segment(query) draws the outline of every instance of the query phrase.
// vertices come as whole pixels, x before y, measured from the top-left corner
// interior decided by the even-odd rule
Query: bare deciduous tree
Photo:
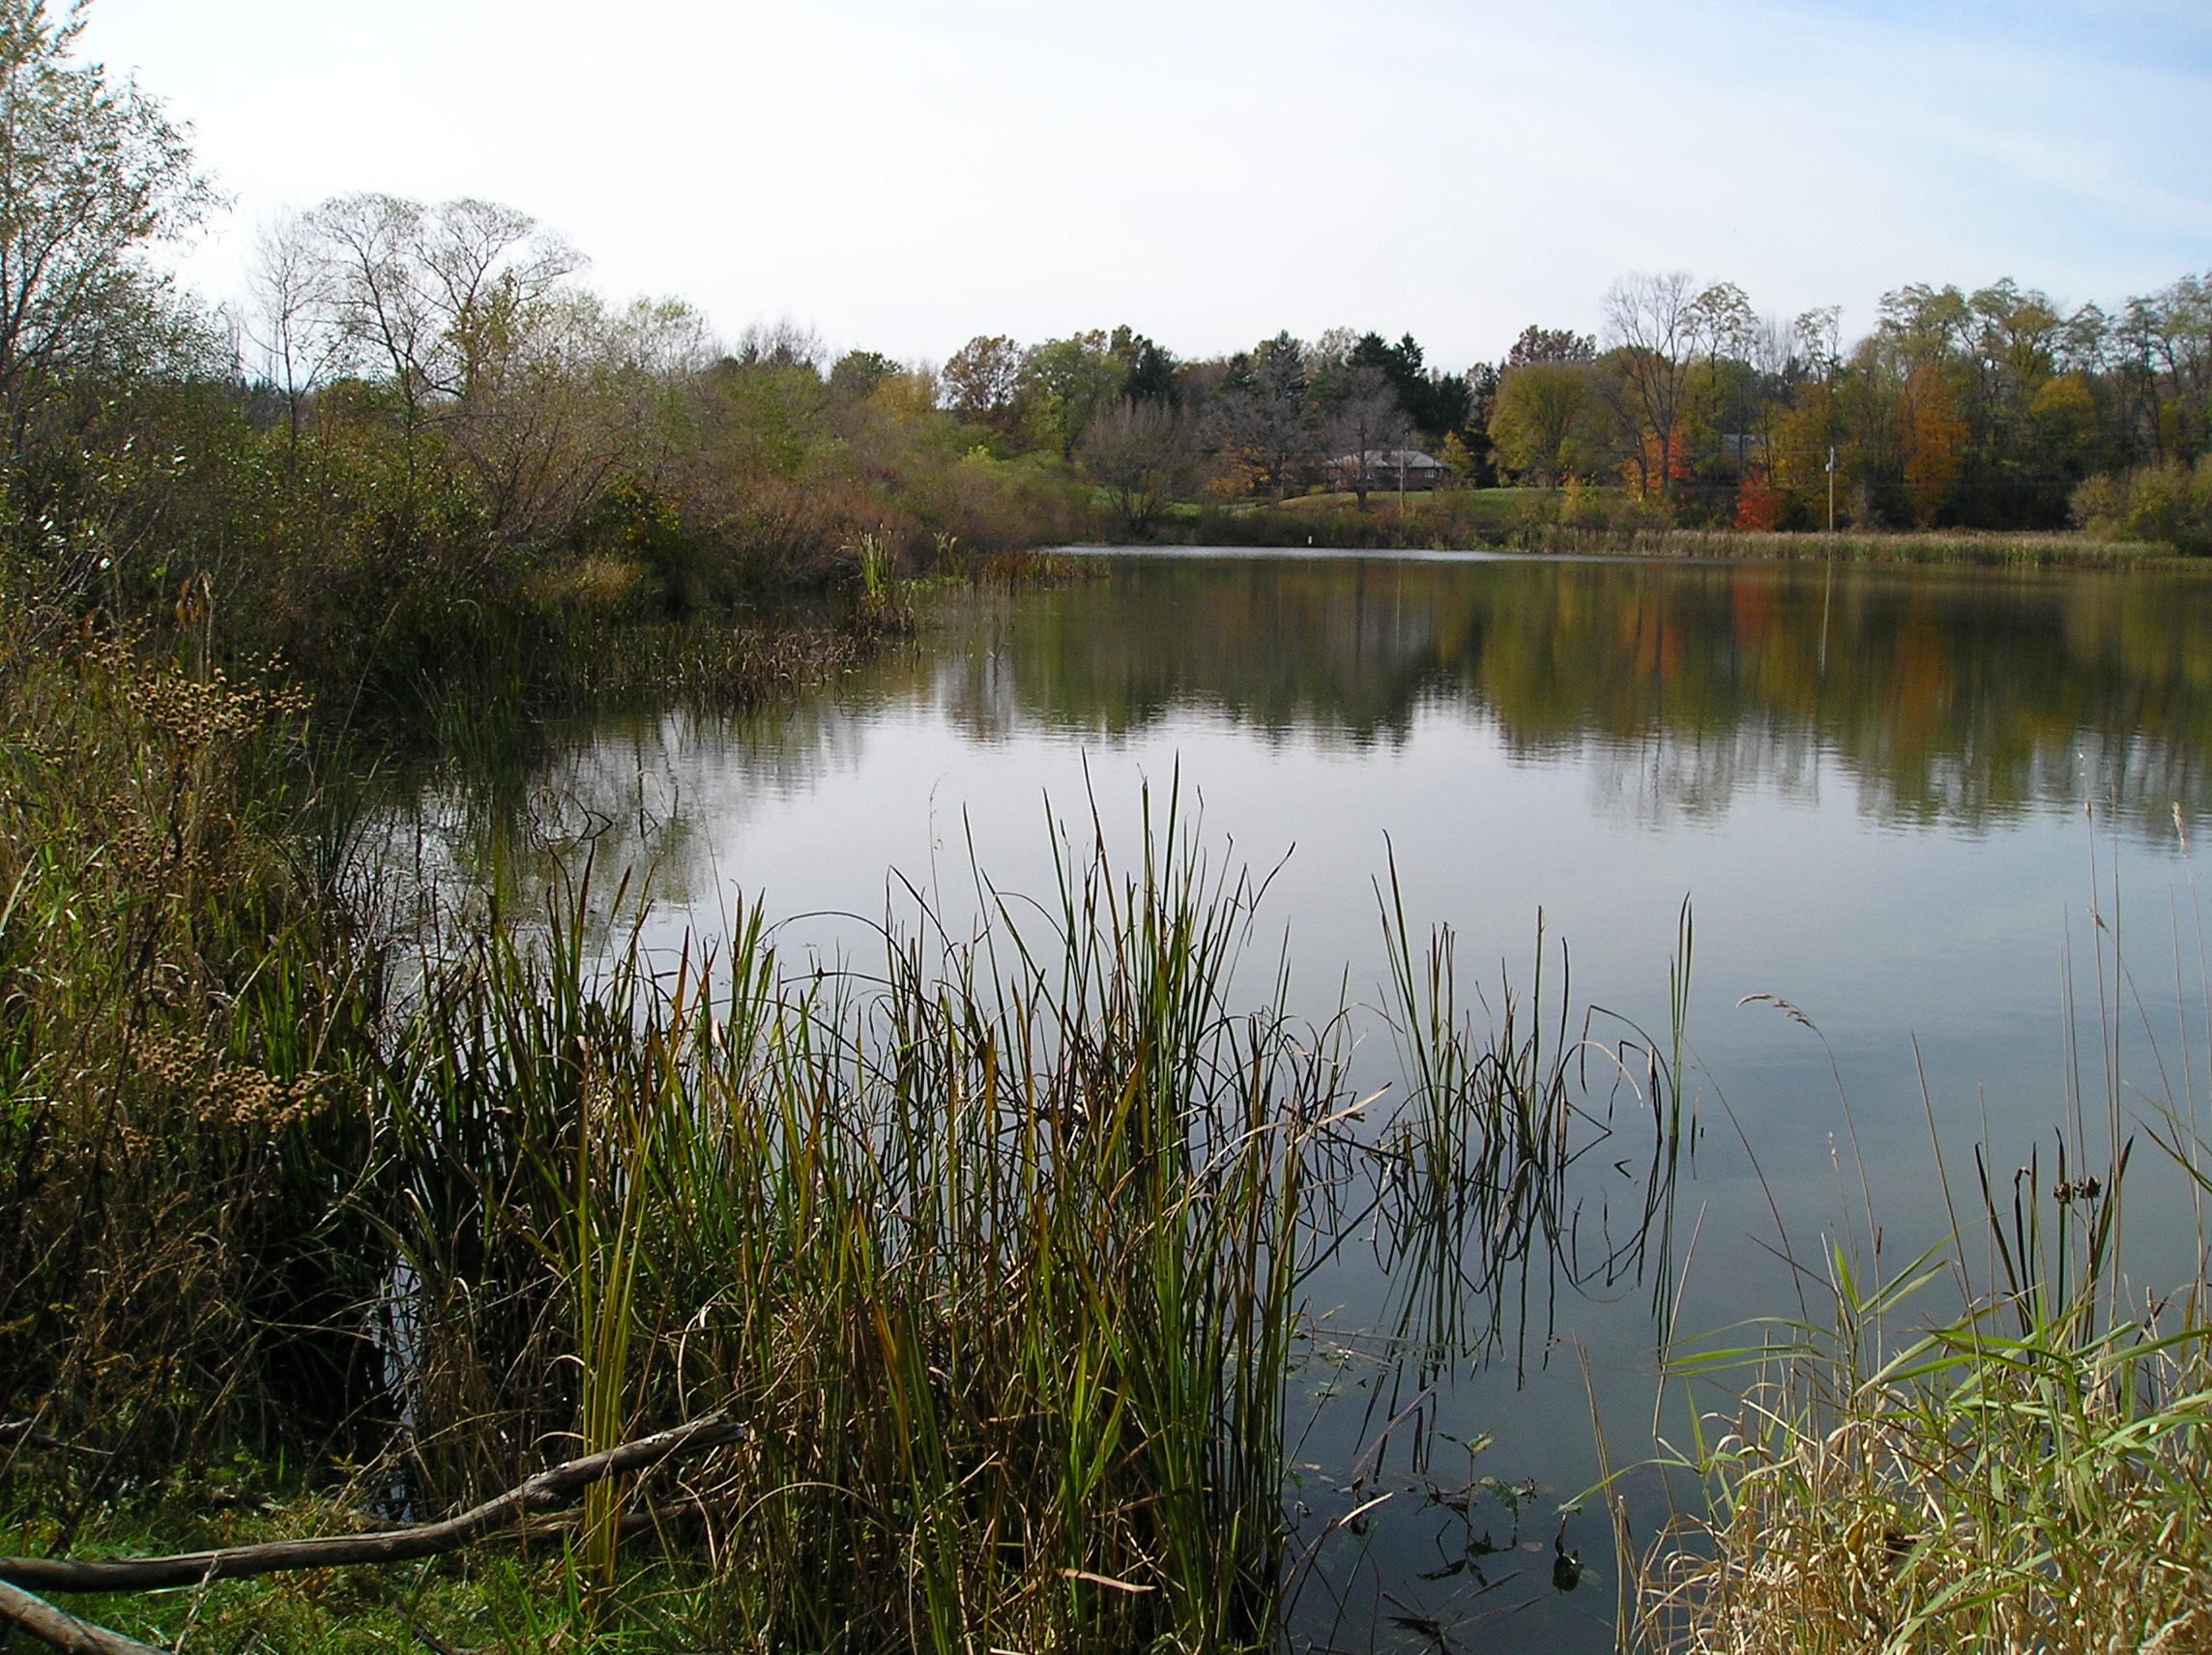
[[[266,221],[257,234],[248,278],[249,304],[243,330],[259,355],[258,368],[263,378],[283,395],[291,448],[297,450],[306,401],[326,378],[344,343],[335,329],[325,326],[333,300],[327,284],[328,269],[305,218],[296,213]]]
[[[1548,329],[1532,323],[1516,338],[1503,364],[1506,369],[1539,363],[1588,363],[1596,359],[1596,342],[1591,336],[1578,334],[1571,329]]]
[[[1686,272],[1660,275],[1635,274],[1615,283],[1605,298],[1608,332],[1617,351],[1613,372],[1600,378],[1600,389],[1628,440],[1641,489],[1665,491],[1683,457],[1681,453],[1684,408],[1693,367],[1699,361],[1748,354],[1754,344],[1759,323],[1743,292],[1727,281],[1700,290]]]
[[[1246,468],[1278,500],[1286,492],[1292,471],[1311,455],[1316,421],[1310,398],[1306,348],[1286,332],[1265,342],[1247,359],[1240,359],[1214,402],[1208,421],[1208,440]]]
[[[820,373],[829,352],[818,333],[787,316],[772,323],[749,323],[729,355],[739,366],[775,369],[796,368]]]
[[[1122,399],[1091,421],[1079,446],[1083,461],[1092,476],[1109,491],[1129,534],[1147,533],[1165,509],[1188,488],[1196,472],[1196,448],[1189,421],[1175,409],[1155,402]]]
[[[1379,450],[1402,449],[1409,439],[1410,427],[1386,372],[1377,365],[1363,365],[1341,369],[1337,401],[1327,428],[1333,466],[1342,469],[1354,493],[1358,509],[1364,511],[1374,481]]]
[[[1675,445],[1696,334],[1692,307],[1697,297],[1692,278],[1685,271],[1662,275],[1635,274],[1621,279],[1609,290],[1605,302],[1608,330],[1621,356],[1616,371],[1601,383],[1631,450],[1641,491],[1664,490]]]
[[[468,198],[428,206],[401,197],[371,193],[334,198],[307,215],[306,228],[320,255],[322,300],[329,321],[356,357],[355,367],[386,370],[412,421],[420,420],[433,400],[463,402],[496,355],[509,347],[533,308],[551,298],[560,280],[582,267],[578,255],[516,209]]]

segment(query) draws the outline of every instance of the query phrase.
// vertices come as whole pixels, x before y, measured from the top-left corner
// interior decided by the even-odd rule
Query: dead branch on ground
[[[749,1431],[720,1411],[665,1432],[550,1467],[516,1487],[450,1520],[358,1535],[326,1536],[138,1559],[0,1558],[0,1625],[14,1626],[72,1655],[160,1655],[149,1647],[68,1614],[22,1588],[81,1592],[140,1592],[294,1570],[406,1561],[454,1551],[512,1522],[531,1527],[531,1517],[567,1503],[585,1488],[607,1477],[644,1470],[664,1460],[743,1440]]]
[[[0,1625],[13,1626],[69,1655],[166,1655],[164,1652],[69,1614],[29,1592],[0,1581]]]

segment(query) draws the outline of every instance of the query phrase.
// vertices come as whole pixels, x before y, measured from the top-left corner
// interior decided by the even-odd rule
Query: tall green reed
[[[1379,889],[1388,971],[1388,1010],[1406,1093],[1374,1147],[1386,1266],[1397,1289],[1397,1338],[1415,1342],[1426,1371],[1511,1346],[1522,1362],[1542,1291],[1542,1331],[1549,1333],[1559,1289],[1603,1293],[1627,1281],[1648,1281],[1659,1324],[1667,1320],[1675,1193],[1695,1142],[1696,1124],[1681,1089],[1693,929],[1685,902],[1670,974],[1671,1035],[1664,1046],[1632,1024],[1591,1007],[1575,1020],[1567,948],[1551,949],[1538,913],[1532,972],[1526,991],[1504,977],[1485,1026],[1461,1002],[1455,932],[1439,925],[1417,950],[1394,861]],[[1604,1198],[1590,1199],[1574,1176],[1602,1147],[1605,1165],[1640,1165],[1636,1211],[1618,1223]]]
[[[1210,873],[1172,811],[1126,876],[1096,846],[1064,863],[1059,910],[1045,924],[1001,901],[980,935],[956,942],[932,923],[887,927],[881,974],[786,973],[757,916],[742,915],[724,954],[654,961],[635,937],[609,961],[588,953],[580,889],[531,932],[505,926],[430,968],[389,1064],[380,1219],[399,1260],[407,1409],[432,1499],[573,1433],[589,1443],[727,1400],[756,1426],[756,1443],[704,1496],[727,1633],[747,1642],[830,1647],[1121,1647],[1160,1639],[1191,1650],[1257,1646],[1269,1639],[1280,1569],[1283,1389],[1313,1237],[1303,1224],[1306,1161],[1342,1085],[1339,1032],[1304,1027],[1277,1002],[1233,1014],[1226,998],[1258,894],[1248,880]]]
[[[420,1515],[510,1485],[541,1463],[729,1405],[756,1428],[752,1443],[670,1482],[594,1495],[565,1571],[585,1621],[651,1607],[626,1586],[617,1534],[642,1509],[685,1543],[652,1580],[697,1636],[758,1648],[1247,1648],[1274,1639],[1285,1574],[1284,1422],[1309,1275],[1341,1243],[1349,1189],[1388,1157],[1351,1123],[1349,1021],[1295,1017],[1285,972],[1247,960],[1266,882],[1208,862],[1173,795],[1125,868],[1092,839],[1062,846],[1055,900],[1035,909],[982,883],[983,918],[964,937],[926,905],[883,930],[880,969],[809,970],[786,960],[756,910],[741,908],[726,943],[655,951],[640,923],[610,935],[590,865],[553,881],[543,913],[511,911],[502,891],[422,935],[421,956],[396,973],[344,906],[350,794],[335,813],[284,802],[276,774],[311,773],[285,713],[201,680],[96,652],[75,662],[8,660],[11,837],[0,912],[9,1176],[21,1199],[0,1212],[13,1411],[130,1450],[71,1484],[46,1539],[63,1546],[132,1467],[255,1443]],[[1500,1057],[1449,1015],[1448,1062],[1536,1097],[1571,1046],[1545,1030],[1526,1051],[1511,1016]],[[1508,1167],[1558,1136],[1525,1122],[1486,1153],[1488,1188],[1541,1192],[1553,1173]],[[1520,1236],[1560,1238],[1508,1202]]]

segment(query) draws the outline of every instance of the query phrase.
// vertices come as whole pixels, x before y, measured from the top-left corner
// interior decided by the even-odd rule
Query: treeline
[[[2212,538],[2212,284],[2193,277],[2117,308],[2071,310],[2011,283],[1891,294],[1873,334],[1847,348],[1833,310],[1764,322],[1733,285],[1635,276],[1613,288],[1604,338],[1530,326],[1501,363],[1442,370],[1412,336],[1335,330],[1308,342],[1282,332],[1231,355],[1184,361],[1126,326],[1030,343],[983,335],[935,368],[859,349],[835,357],[788,325],[723,342],[680,300],[613,304],[586,284],[581,256],[520,211],[474,199],[426,204],[376,193],[335,198],[265,230],[244,300],[212,309],[160,278],[147,249],[201,220],[217,199],[160,103],[73,56],[82,18],[15,0],[0,9],[0,51],[10,69],[0,229],[20,256],[0,260],[0,548],[9,591],[33,612],[74,626],[92,612],[194,635],[204,654],[282,657],[347,708],[376,708],[460,668],[519,681],[553,639],[593,651],[606,628],[755,609],[792,591],[879,587],[884,574],[1098,535],[1285,538],[1250,507],[1312,493],[1525,483],[1569,488],[1549,509],[1563,522],[1819,527],[1910,526],[2054,527],[2076,519],[2190,546]],[[1367,544],[1372,519],[1348,508],[1288,537]],[[1519,512],[1455,515],[1452,533],[1481,535]]]
[[[1917,284],[1884,296],[1875,331],[1847,346],[1833,306],[1783,323],[1761,318],[1732,283],[1702,288],[1679,275],[1628,277],[1608,294],[1606,341],[1561,330],[1528,329],[1504,363],[1487,425],[1500,471],[1532,481],[1619,481],[1640,496],[1669,500],[1683,516],[1754,529],[1822,527],[1861,527],[2058,528],[2073,517],[2194,545],[2185,522],[2128,521],[2131,487],[2197,465],[2212,443],[2212,281],[2190,276],[2110,311],[2091,303],[2070,311],[2008,279],[1971,293]]]
[[[1226,357],[1182,361],[1123,325],[1024,346],[1004,335],[977,336],[950,357],[940,375],[943,405],[965,422],[988,431],[995,453],[1052,452],[1076,463],[1106,493],[1124,532],[1144,534],[1178,502],[1274,497],[1331,483],[1359,495],[1407,475],[1399,452],[1417,441],[1439,448],[1457,475],[1480,481],[1481,426],[1494,373],[1450,374],[1428,366],[1422,346],[1409,333],[1393,344],[1379,334],[1333,329],[1309,344],[1285,332]]]
[[[17,631],[122,627],[189,644],[202,665],[276,656],[329,708],[349,714],[408,706],[455,674],[513,687],[559,658],[603,663],[610,629],[763,610],[797,593],[852,588],[847,613],[880,618],[885,580],[901,565],[946,565],[1088,535],[1094,490],[1060,457],[995,452],[988,433],[940,408],[936,379],[857,352],[835,363],[792,329],[757,330],[726,345],[682,302],[609,303],[583,280],[580,256],[519,211],[473,199],[426,204],[375,193],[336,198],[264,230],[243,300],[212,308],[162,277],[153,251],[201,223],[218,198],[160,102],[77,57],[82,11],[56,17],[38,0],[0,3],[0,588]]]
[[[265,236],[247,304],[213,313],[141,276],[71,323],[80,339],[0,387],[11,432],[4,527],[18,588],[52,615],[107,614],[201,632],[219,654],[279,655],[350,705],[374,707],[460,667],[522,672],[555,636],[587,640],[602,627],[757,609],[790,593],[861,584],[879,564],[938,562],[1081,537],[1091,526],[1091,490],[1056,460],[1000,455],[935,404],[935,380],[856,355],[826,365],[812,340],[782,328],[719,344],[695,310],[676,301],[612,305],[578,280],[579,258],[522,214],[488,203],[356,195],[324,203]]]
[[[2050,529],[2080,521],[2194,546],[2212,526],[2212,481],[2189,471],[2212,445],[2212,278],[2188,277],[2109,311],[2092,303],[2070,311],[2008,279],[1971,293],[1918,284],[1885,296],[1875,331],[1847,345],[1833,306],[1783,322],[1760,316],[1739,287],[1674,275],[1628,276],[1607,294],[1604,336],[1529,325],[1500,362],[1451,374],[1430,367],[1416,339],[1336,330],[1308,344],[1283,333],[1229,357],[1180,362],[1124,327],[1022,347],[1003,336],[975,338],[946,364],[941,396],[970,423],[990,429],[995,452],[1053,451],[1078,459],[1113,494],[1126,530],[1143,531],[1177,498],[1230,500],[1334,487],[1359,495],[1415,475],[1447,484],[1609,487],[1634,506],[1639,520],[1764,530],[1816,527]],[[1410,444],[1424,457],[1401,464],[1396,451]]]

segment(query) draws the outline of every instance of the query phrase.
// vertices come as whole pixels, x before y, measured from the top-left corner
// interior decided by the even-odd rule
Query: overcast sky
[[[689,298],[726,334],[783,316],[816,328],[830,343],[939,361],[978,332],[1033,339],[1124,321],[1186,357],[1234,349],[1284,328],[1309,337],[1333,325],[1416,334],[1440,367],[1497,358],[1527,322],[1597,328],[1604,288],[1624,272],[1681,269],[1740,283],[1762,312],[1843,304],[1847,335],[1866,329],[1881,292],[1916,280],[1975,286],[2008,275],[2066,302],[2113,301],[2212,266],[2212,2],[2193,0],[1123,0],[1110,6],[943,0],[97,0],[84,46],[192,123],[201,159],[236,202],[184,264],[188,280],[216,298],[235,295],[258,220],[355,189],[499,199],[533,213],[589,254],[598,288]]]

